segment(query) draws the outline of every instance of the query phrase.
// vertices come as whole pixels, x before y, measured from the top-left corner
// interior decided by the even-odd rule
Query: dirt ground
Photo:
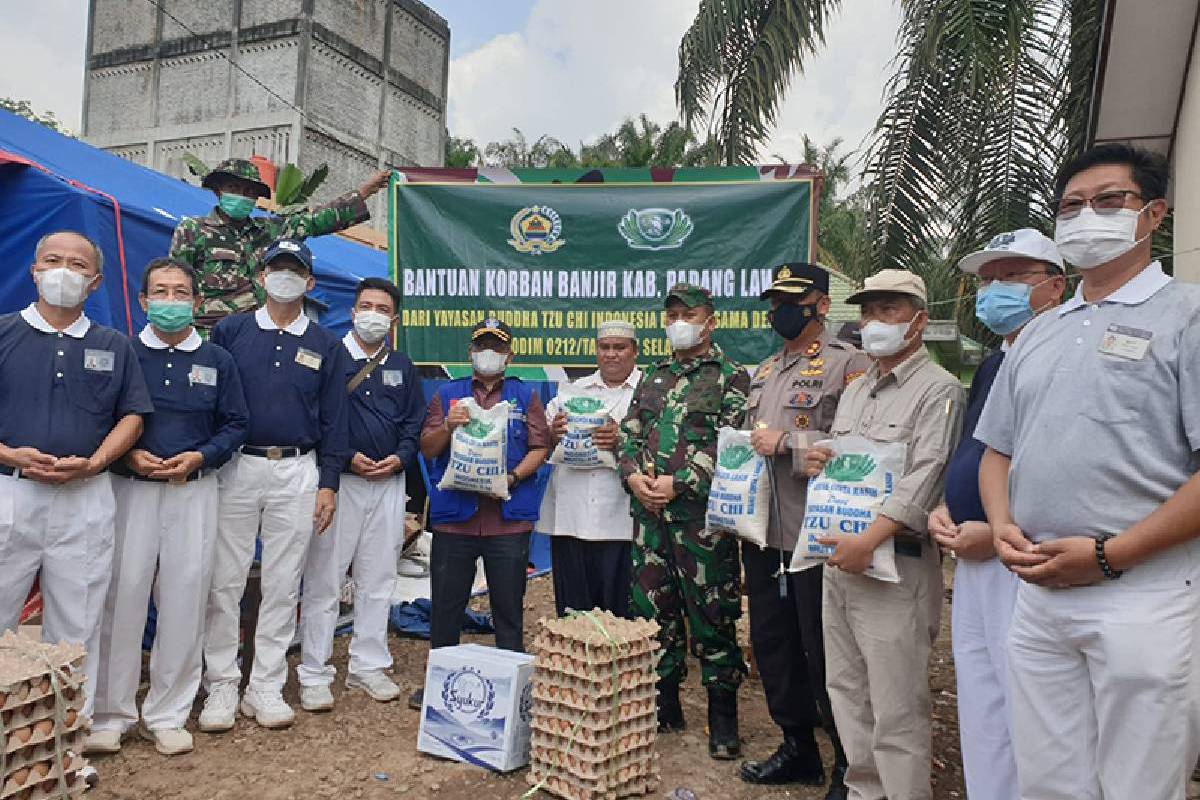
[[[268,731],[241,717],[232,732],[215,736],[197,732],[194,753],[169,759],[159,756],[150,744],[137,739],[128,740],[119,755],[93,759],[102,779],[98,788],[87,795],[92,800],[305,800],[312,798],[436,798],[440,800],[516,800],[529,789],[526,769],[503,775],[417,753],[418,714],[401,702],[379,705],[360,692],[342,693],[339,679],[333,690],[338,704],[332,713],[316,715],[299,710],[298,690],[291,678],[284,698],[297,708],[297,723],[286,731]],[[658,738],[663,788],[649,797],[662,797],[678,786],[690,789],[699,800],[749,800],[753,798],[823,798],[824,788],[792,787],[772,789],[747,785],[737,778],[737,762],[715,762],[707,756],[704,694],[698,682],[698,669],[691,669],[683,700],[689,728],[682,734]],[[933,701],[934,799],[964,798],[958,740],[953,669],[949,644],[949,607],[947,603],[930,673]],[[765,757],[777,746],[779,733],[768,716],[759,679],[751,677],[740,692],[741,732],[747,757]],[[423,641],[391,636],[396,678],[406,695],[423,681],[428,645]],[[551,580],[547,577],[531,581],[526,599],[527,641],[536,619],[553,613]],[[342,675],[347,661],[348,636],[335,642],[334,661]],[[818,733],[829,765],[832,758],[822,733]],[[491,637],[465,637],[488,644]]]

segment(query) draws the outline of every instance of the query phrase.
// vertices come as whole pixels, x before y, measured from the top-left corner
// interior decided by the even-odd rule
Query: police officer
[[[303,296],[314,287],[311,252],[302,241],[280,240],[266,252],[261,280],[269,296],[265,305],[252,314],[228,316],[213,330],[213,342],[230,351],[241,375],[250,416],[246,442],[220,474],[220,514],[204,644],[206,703],[199,719],[201,731],[219,732],[232,728],[241,673],[237,664],[239,605],[254,554],[256,533],[262,541],[262,594],[255,639],[255,659],[240,710],[266,728],[290,726],[295,714],[280,696],[287,677],[286,653],[296,628],[296,600],[311,538],[323,534],[332,521],[342,469],[348,457],[346,351],[336,336],[310,321],[303,311]]]
[[[301,605],[302,661],[296,672],[301,685],[301,705],[307,711],[325,711],[334,707],[330,688],[337,671],[329,662],[337,620],[341,581],[353,564],[354,596],[354,621],[346,688],[359,688],[381,703],[398,698],[399,688],[385,673],[393,665],[387,641],[390,598],[396,573],[397,536],[403,531],[406,496],[405,466],[415,455],[425,408],[421,382],[413,363],[404,353],[391,350],[387,341],[396,323],[401,297],[397,287],[383,278],[366,278],[359,283],[352,312],[352,328],[341,341],[348,355],[345,383],[349,396],[349,431],[352,456],[344,468],[339,491],[339,506],[329,533],[313,540],[304,577],[304,592]]]
[[[256,164],[244,159],[224,160],[203,178],[202,185],[217,194],[218,204],[207,216],[182,218],[175,230],[170,249],[171,257],[192,267],[198,276],[201,301],[196,320],[197,327],[205,333],[226,315],[257,308],[267,297],[257,280],[263,252],[278,239],[298,240],[338,232],[370,218],[365,201],[386,184],[390,173],[382,170],[355,191],[341,196],[313,210],[304,209],[287,215],[250,216],[258,198],[270,198],[271,190],[261,179]]]
[[[634,523],[632,611],[659,623],[662,654],[657,668],[659,679],[659,730],[682,731],[684,724],[678,688],[686,673],[686,645],[689,628],[708,694],[709,750],[711,757],[726,760],[738,757],[737,690],[747,669],[736,639],[735,623],[740,615],[740,573],[736,540],[704,532],[707,498],[715,465],[718,429],[723,426],[742,427],[750,376],[710,340],[717,323],[711,293],[698,286],[679,282],[669,290],[665,303],[666,332],[674,355],[654,365],[642,378],[622,426],[619,469],[630,495]]]
[[[772,718],[784,733],[784,743],[765,761],[743,763],[740,775],[744,781],[761,784],[799,783],[818,786],[824,783],[824,770],[812,728],[821,722],[834,745],[834,777],[827,798],[845,798],[845,755],[836,731],[826,690],[821,608],[822,568],[786,573],[803,519],[807,483],[801,458],[809,443],[827,437],[843,388],[869,368],[870,359],[851,345],[831,336],[824,323],[830,307],[829,273],[817,264],[791,263],[777,268],[772,286],[761,295],[772,304],[769,316],[773,328],[784,340],[783,348],[761,364],[753,376],[748,402],[747,426],[753,428],[752,443],[759,454],[773,459],[778,515],[772,507],[766,548],[743,544],[742,555],[749,606],[751,642]]]
[[[151,589],[155,584],[156,632],[150,662],[150,688],[142,706],[140,731],[164,756],[190,752],[193,738],[184,728],[200,683],[204,615],[216,536],[218,505],[217,471],[244,440],[248,419],[240,377],[230,355],[218,346],[201,340],[192,323],[197,299],[195,273],[186,265],[163,258],[151,261],[144,273],[139,301],[149,321],[133,344],[155,407],[136,446],[113,468],[116,515],[114,568],[107,595],[100,645],[100,666],[96,684],[96,712],[86,748],[89,752],[118,752],[122,736],[138,722],[136,695],[140,681],[142,641]]]
[[[114,499],[108,467],[134,445],[143,429],[142,415],[154,410],[130,341],[116,331],[94,323],[82,312],[86,298],[102,281],[102,254],[96,244],[81,234],[62,230],[39,240],[31,272],[39,298],[18,313],[0,316],[0,577],[0,630],[14,630],[34,578],[39,575],[45,605],[42,640],[83,642],[87,650],[83,671],[93,686],[97,672],[101,620],[113,559]],[[89,691],[82,713],[90,717],[94,699]]]

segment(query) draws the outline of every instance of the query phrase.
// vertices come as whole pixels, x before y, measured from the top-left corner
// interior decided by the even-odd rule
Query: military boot
[[[661,680],[657,682],[658,698],[657,702],[658,726],[658,732],[663,733],[671,733],[680,732],[685,729],[685,722],[679,697],[679,683]]]
[[[708,694],[709,753],[712,758],[719,760],[732,760],[737,758],[741,753],[738,731],[738,711],[736,690],[715,686],[709,686]]]

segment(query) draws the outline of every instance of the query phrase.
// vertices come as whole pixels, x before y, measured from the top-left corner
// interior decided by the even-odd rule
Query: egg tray
[[[556,768],[536,764],[531,767],[528,779],[532,785],[539,786],[544,790],[567,800],[620,800],[624,798],[640,796],[656,791],[662,784],[658,773],[646,775],[634,775],[623,781],[615,781],[610,785],[607,778],[601,783],[583,781]]]
[[[77,689],[82,682],[83,645],[76,643],[65,643],[51,644],[38,641],[8,631],[0,635],[0,711],[53,695],[49,674],[51,668],[60,671]]]
[[[599,666],[627,660],[653,660],[657,658],[658,643],[655,639],[642,643],[615,644],[606,641],[599,643],[587,643],[542,635],[533,640],[531,651],[537,655],[556,655]]]
[[[631,657],[623,657],[614,661],[599,662],[551,651],[541,651],[534,660],[535,667],[596,682],[611,682],[614,671],[619,676],[632,675],[652,675],[656,664],[655,656],[649,653]]]
[[[576,689],[593,695],[598,694],[610,696],[614,693],[614,688],[624,694],[647,687],[653,689],[658,681],[654,672],[627,672],[614,675],[610,673],[607,677],[590,678],[557,671],[539,666],[535,663],[534,679],[549,686],[556,686],[563,689]]]
[[[583,658],[589,651],[594,654],[603,651],[608,651],[610,660],[614,655],[631,656],[649,652],[657,648],[658,644],[655,638],[660,628],[653,620],[619,618],[609,612],[595,609],[591,612],[564,617],[539,620],[539,631],[535,638],[535,647],[549,649]]]
[[[532,744],[547,749],[554,749],[589,762],[601,763],[621,755],[645,750],[651,752],[656,739],[655,732],[645,730],[629,731],[611,739],[600,741],[591,741],[581,735],[579,731],[548,730],[544,727],[534,726],[531,736]]]
[[[18,706],[12,707],[0,713],[0,729],[5,737],[13,730],[36,723],[42,720],[54,718],[57,700],[53,695]],[[71,712],[78,716],[86,698],[82,691],[64,689],[61,705],[65,717]]]
[[[62,794],[59,784],[59,776],[65,774],[67,778],[67,797],[76,797],[87,789],[86,783],[79,776],[79,772],[88,762],[79,755],[72,754],[65,764],[51,763],[45,775],[37,775],[32,768],[20,768],[17,772],[25,771],[25,775],[13,774],[5,777],[3,784],[0,788],[0,800],[41,800],[41,798],[61,798]],[[19,783],[18,778],[23,778]]]
[[[604,762],[589,762],[570,753],[565,753],[555,749],[545,749],[532,747],[530,760],[544,767],[549,771],[562,771],[574,777],[579,783],[605,789],[619,785],[632,778],[649,776],[655,772],[656,763],[654,759],[632,754],[616,756]]]
[[[53,742],[54,738],[53,711],[32,725],[26,725],[3,732],[4,751],[6,755],[6,762],[10,753],[46,742]],[[75,711],[74,719],[68,724],[65,718],[59,734],[65,736],[79,730],[89,723],[89,719]],[[22,739],[20,731],[30,729],[28,738]],[[44,722],[51,722],[48,726],[39,724]]]
[[[605,713],[612,714],[614,706],[614,692],[611,686],[584,684],[568,687],[561,686],[541,680],[541,676],[535,672],[532,694],[534,698],[592,714]],[[655,700],[657,695],[656,687],[652,684],[647,684],[628,689],[618,689],[619,694],[615,694],[620,704],[634,701]]]
[[[12,772],[39,762],[55,758],[57,750],[54,738],[52,736],[32,745],[24,745],[12,752],[6,754],[4,774],[0,774],[0,787]],[[60,745],[63,751],[82,752],[83,746],[87,733],[86,727],[76,727],[75,729],[62,735],[60,739]]]
[[[583,727],[596,732],[601,732],[650,720],[656,721],[656,706],[653,698],[623,702],[615,709],[611,706],[601,712],[587,712],[535,697],[532,708],[534,718],[557,719],[573,725],[578,723]]]

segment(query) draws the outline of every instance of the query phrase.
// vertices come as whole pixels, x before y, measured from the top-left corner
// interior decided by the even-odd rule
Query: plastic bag
[[[507,475],[507,438],[510,404],[506,401],[499,402],[490,409],[482,409],[472,398],[457,401],[470,413],[470,422],[455,429],[451,438],[449,463],[438,485],[438,489],[464,491],[490,495],[503,500],[509,499]]]
[[[833,449],[834,455],[827,463],[822,473],[809,481],[804,519],[789,571],[798,571],[816,566],[833,554],[834,547],[819,544],[818,538],[838,534],[862,534],[874,520],[904,470],[907,444],[903,443],[879,443],[857,435],[848,435],[817,444]],[[889,538],[876,549],[866,575],[887,582],[900,582],[895,560],[893,539]]]
[[[770,507],[770,479],[766,472],[766,459],[756,453],[750,443],[750,432],[723,427],[718,430],[717,464],[708,499],[706,514],[706,527],[711,531],[734,533],[739,538],[757,545],[761,548],[766,546]]]
[[[592,440],[592,432],[607,423],[620,398],[613,393],[591,393],[572,384],[566,384],[561,387],[557,397],[561,399],[561,411],[567,416],[567,433],[555,448],[550,458],[551,463],[577,469],[616,468],[616,462],[613,452],[597,448]]]

